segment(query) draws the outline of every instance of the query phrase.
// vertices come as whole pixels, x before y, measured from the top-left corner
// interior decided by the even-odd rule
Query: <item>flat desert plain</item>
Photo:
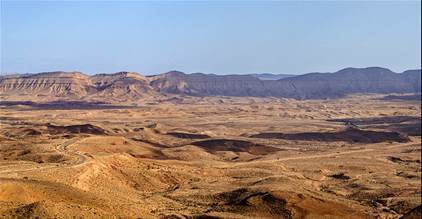
[[[59,104],[16,102],[2,102],[0,112],[0,218],[7,218],[263,218],[420,218],[421,170],[420,101],[403,98],[385,98],[381,95],[357,95],[334,100],[302,100],[267,98],[205,97],[188,97],[174,101],[141,103],[136,105],[94,105],[79,103]]]

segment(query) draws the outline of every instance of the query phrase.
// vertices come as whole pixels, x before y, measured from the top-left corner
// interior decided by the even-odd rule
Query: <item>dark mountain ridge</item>
[[[341,97],[348,94],[359,93],[419,93],[421,90],[421,70],[412,70],[401,73],[395,73],[388,69],[376,67],[368,68],[347,68],[334,73],[312,73],[275,80],[261,80],[255,77],[248,75],[208,75],[170,74],[170,77],[166,77],[154,82],[155,87],[160,87],[163,91],[171,93],[181,93],[191,95],[198,95],[205,96],[212,95],[235,96],[251,96],[264,97],[268,96],[279,97],[287,97],[300,99],[331,98]]]
[[[0,98],[5,99],[18,95],[22,97],[27,96],[29,100],[34,95],[47,97],[51,96],[75,99],[83,99],[91,97],[102,98],[111,98],[126,100],[134,100],[143,98],[147,96],[174,94],[179,94],[197,96],[238,96],[267,97],[281,97],[301,99],[315,99],[336,98],[358,93],[377,93],[381,94],[396,93],[421,93],[421,70],[408,70],[401,73],[396,73],[386,68],[374,67],[367,68],[346,68],[334,73],[311,73],[302,75],[285,77],[277,80],[262,80],[255,75],[221,75],[197,73],[188,74],[178,71],[174,71],[152,76],[143,76],[135,72],[120,72],[112,74],[98,74],[90,76],[79,72],[50,72],[33,74],[0,76]]]

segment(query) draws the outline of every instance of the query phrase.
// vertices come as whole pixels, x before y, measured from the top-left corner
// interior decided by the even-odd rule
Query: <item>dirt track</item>
[[[49,117],[39,116],[46,114],[46,110],[28,110],[23,118],[20,110],[12,108],[2,109],[0,117],[13,122],[3,123],[0,129],[0,194],[0,214],[13,215],[23,217],[22,213],[43,218],[70,218],[74,216],[85,218],[164,218],[176,215],[180,217],[211,216],[226,218],[278,218],[289,215],[293,218],[395,218],[420,205],[420,137],[411,135],[409,143],[397,143],[395,138],[378,143],[336,141],[260,138],[247,137],[257,133],[336,133],[346,128],[342,122],[327,121],[328,118],[344,118],[368,116],[380,120],[394,117],[396,114],[416,117],[420,112],[413,102],[397,104],[390,108],[391,104],[372,97],[358,97],[354,99],[331,101],[286,101],[233,99],[231,103],[209,104],[207,98],[192,105],[156,105],[149,108],[73,110],[52,110],[48,112]],[[105,132],[83,133],[92,129],[75,129],[61,128],[59,133],[53,134],[43,125],[51,121],[56,127],[97,127]],[[377,132],[392,132],[378,127]],[[394,128],[400,127],[402,123],[395,123]],[[355,134],[367,134],[372,132],[356,132]],[[367,103],[364,108],[357,103]],[[12,194],[29,194],[20,196]]]

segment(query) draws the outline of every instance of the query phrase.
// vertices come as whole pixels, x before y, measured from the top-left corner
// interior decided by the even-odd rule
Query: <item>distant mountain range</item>
[[[0,98],[4,100],[45,100],[54,99],[124,101],[134,101],[144,98],[167,96],[172,94],[198,96],[226,96],[279,97],[302,99],[321,99],[342,97],[349,94],[364,93],[378,93],[382,94],[395,93],[421,93],[421,70],[409,70],[402,73],[396,73],[386,68],[374,67],[367,68],[348,68],[332,73],[312,73],[301,75],[279,75],[267,74],[233,75],[220,75],[196,73],[192,74],[187,74],[178,71],[174,71],[152,76],[143,76],[134,72],[120,72],[112,74],[98,74],[91,76],[78,72],[48,72],[33,74],[17,74],[0,76]]]
[[[257,78],[261,80],[277,80],[286,78],[291,77],[297,76],[298,75],[288,74],[276,74],[266,73],[263,73],[259,74],[251,74],[249,75]]]

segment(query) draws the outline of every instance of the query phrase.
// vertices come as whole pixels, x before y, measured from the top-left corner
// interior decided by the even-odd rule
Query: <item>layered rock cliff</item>
[[[196,73],[190,74],[174,71],[158,75],[146,77],[134,72],[120,72],[113,74],[100,74],[89,76],[79,72],[50,72],[34,74],[0,76],[0,98],[5,99],[12,99],[17,97],[27,99],[35,97],[75,99],[84,99],[89,98],[122,101],[135,100],[153,96],[165,96],[169,94],[179,94],[197,96],[230,96],[281,97],[304,99],[315,99],[334,98],[357,93],[421,93],[421,70],[409,70],[402,73],[395,73],[388,69],[376,67],[369,68],[347,68],[334,73],[313,73],[283,78],[278,80],[262,80],[252,75],[220,75]]]
[[[343,97],[348,94],[359,93],[417,93],[421,92],[421,70],[412,70],[401,73],[394,73],[388,69],[376,67],[369,68],[347,68],[334,73],[312,73],[293,77],[289,77],[278,80],[261,80],[255,77],[248,75],[229,75],[221,76],[217,75],[195,74],[184,74],[180,72],[170,72],[163,75],[159,79],[152,82],[152,86],[166,92],[175,93],[182,93],[190,95],[199,95],[203,96],[214,95],[237,96],[254,96],[261,97],[268,96],[297,98],[302,99]]]

